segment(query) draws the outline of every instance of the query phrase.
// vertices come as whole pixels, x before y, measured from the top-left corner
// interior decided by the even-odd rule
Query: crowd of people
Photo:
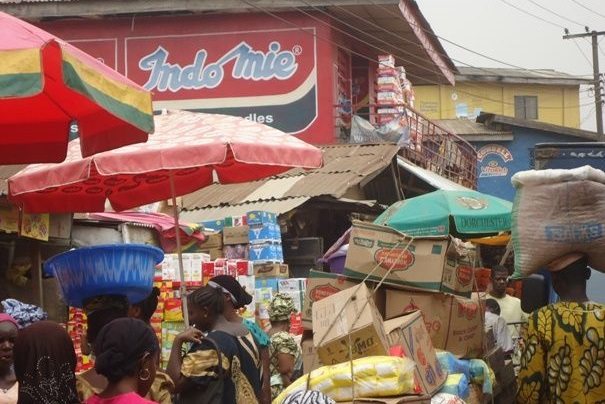
[[[302,355],[299,341],[290,332],[290,316],[295,310],[293,300],[287,294],[277,293],[268,306],[272,328],[267,335],[255,322],[240,318],[238,310],[251,303],[252,297],[232,276],[216,276],[205,286],[190,293],[187,298],[191,326],[175,337],[166,372],[159,370],[160,347],[149,321],[157,306],[159,290],[155,289],[146,300],[131,306],[125,296],[111,295],[98,296],[85,302],[84,307],[88,320],[85,346],[94,356],[94,369],[75,375],[77,360],[72,341],[62,325],[47,320],[31,321],[25,325],[6,313],[0,313],[0,404],[67,403],[111,404],[140,403],[225,403],[268,404],[302,374]],[[513,339],[522,338],[524,342],[520,360],[517,401],[523,403],[561,402],[597,403],[605,397],[605,306],[589,301],[586,292],[586,283],[590,276],[586,256],[572,253],[550,264],[553,286],[559,297],[559,302],[544,307],[528,315],[521,308],[520,300],[507,294],[508,271],[502,267],[493,267],[491,291],[486,302],[486,328],[492,328],[498,344],[509,354],[513,351]],[[285,403],[334,403],[330,398],[309,390],[287,397]]]
[[[147,299],[132,306],[122,295],[107,295],[97,296],[84,302],[84,310],[87,315],[87,332],[83,339],[83,350],[94,355],[94,368],[75,375],[77,360],[73,343],[63,326],[51,321],[41,320],[23,326],[9,314],[0,313],[0,404],[32,404],[85,403],[90,404],[161,403],[268,403],[302,373],[302,359],[300,345],[290,333],[290,315],[296,311],[292,298],[284,294],[276,294],[270,305],[271,331],[269,336],[254,322],[240,317],[237,311],[252,302],[252,297],[232,276],[216,276],[205,286],[190,293],[187,298],[191,326],[175,338],[166,372],[159,370],[160,347],[149,321],[157,306],[159,290],[154,289]],[[309,394],[288,399],[290,403],[308,402]]]

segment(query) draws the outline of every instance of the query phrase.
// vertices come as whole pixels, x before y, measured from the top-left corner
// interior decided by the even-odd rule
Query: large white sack
[[[568,170],[533,170],[516,173],[512,178],[513,185],[517,190],[512,212],[512,235],[515,258],[515,271],[517,276],[528,276],[564,254],[571,252],[582,252],[588,254],[590,266],[605,273],[605,172],[588,166]]]

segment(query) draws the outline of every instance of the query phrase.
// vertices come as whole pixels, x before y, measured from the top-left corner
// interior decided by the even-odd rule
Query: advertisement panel
[[[154,109],[184,109],[194,111],[235,115],[269,125],[313,143],[334,143],[334,82],[331,72],[333,58],[330,27],[308,18],[283,14],[293,23],[286,24],[268,16],[257,14],[226,14],[209,16],[179,16],[116,18],[107,18],[97,21],[54,21],[41,24],[44,28],[103,61],[153,93]]]
[[[310,126],[317,117],[317,82],[315,37],[311,35],[301,35],[298,29],[293,29],[230,32],[126,38],[125,47],[127,75],[155,94],[156,108],[180,109],[236,115],[269,125],[292,134],[300,133]]]

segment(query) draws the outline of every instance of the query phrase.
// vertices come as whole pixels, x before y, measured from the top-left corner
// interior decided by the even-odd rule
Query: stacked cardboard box
[[[202,268],[205,263],[210,261],[210,255],[205,253],[184,253],[180,256],[182,257],[183,270],[186,284],[191,287],[197,287],[202,286],[203,277],[202,276]],[[166,281],[170,281],[178,283],[182,282],[180,275],[179,263],[177,254],[165,254],[164,259],[161,264],[161,280]]]
[[[379,125],[385,124],[399,117],[405,110],[403,105],[404,101],[403,90],[400,83],[398,70],[395,66],[395,61],[393,55],[378,55],[377,79],[376,84],[376,101],[378,105],[377,111],[377,116],[376,120]]]
[[[263,211],[252,211],[247,213],[248,233],[248,238],[250,247],[250,259],[255,262],[262,262],[283,263],[283,251],[280,226],[277,221],[277,217],[274,213]]]
[[[450,293],[470,298],[473,282],[473,265],[475,258],[474,250],[459,240],[449,237],[417,237],[413,240],[402,233],[388,227],[358,221],[354,221],[351,233],[344,272],[348,277],[378,281],[384,279],[385,284],[401,287],[407,289]]]

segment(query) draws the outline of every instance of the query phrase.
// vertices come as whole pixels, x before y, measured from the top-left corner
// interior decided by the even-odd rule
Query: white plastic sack
[[[579,252],[587,254],[589,258],[589,266],[605,273],[605,172],[588,166],[567,170],[535,170],[520,172],[512,176],[512,182],[517,191],[512,212],[512,235],[515,258],[515,275],[524,277],[534,273],[554,260],[568,253]]]
[[[370,356],[353,360],[354,388],[356,397],[380,397],[397,396],[405,394],[414,393],[415,389],[414,371],[416,367],[415,363],[409,358],[405,358],[385,356]],[[320,392],[338,402],[347,402],[353,400],[353,383],[351,371],[351,361],[334,365],[326,366],[314,370],[308,375],[304,375],[295,381],[274,400],[272,404],[280,404],[291,394],[309,389]]]
[[[350,142],[355,144],[360,143],[395,143],[402,147],[408,145],[410,140],[410,129],[405,116],[403,115],[388,122],[380,127],[376,128],[368,121],[356,115],[352,116]]]

